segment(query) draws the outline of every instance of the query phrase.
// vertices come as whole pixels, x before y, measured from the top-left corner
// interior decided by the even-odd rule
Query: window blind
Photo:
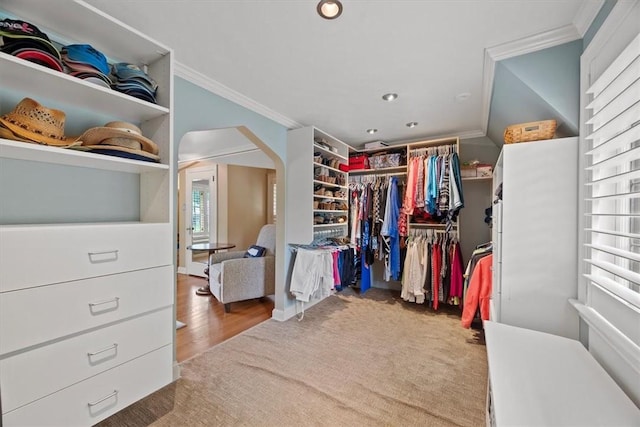
[[[590,101],[587,107],[588,134],[585,139],[589,145],[587,152],[585,214],[586,214],[584,276],[588,282],[587,293],[587,303],[619,330],[626,329],[624,325],[616,319],[616,312],[602,302],[598,295],[607,294],[633,312],[640,313],[640,33],[600,76],[587,91]],[[627,335],[637,346],[639,337]]]

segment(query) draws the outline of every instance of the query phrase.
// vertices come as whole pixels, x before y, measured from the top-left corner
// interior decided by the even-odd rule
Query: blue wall
[[[487,135],[500,147],[503,142],[503,134],[505,127],[512,124],[551,119],[556,119],[558,123],[557,136],[574,136],[578,134],[579,106],[580,59],[582,51],[582,40],[572,42],[524,55],[500,61],[496,64]]]
[[[174,81],[174,143],[176,160],[180,141],[187,132],[239,126],[245,126],[266,144],[285,162],[286,158],[286,127],[266,118],[235,103],[212,93],[182,78],[176,77]]]
[[[599,12],[594,19],[589,28],[586,32],[583,38],[583,50],[586,49],[601,26],[609,14],[616,4],[618,0],[606,0]]]

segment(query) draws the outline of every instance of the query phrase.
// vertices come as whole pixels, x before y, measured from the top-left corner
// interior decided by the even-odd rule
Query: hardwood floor
[[[177,361],[182,362],[247,329],[270,318],[274,305],[273,301],[269,298],[258,299],[232,303],[230,313],[225,313],[223,305],[212,296],[197,296],[194,291],[206,284],[206,279],[193,276],[178,274],[177,285],[177,319],[187,325],[176,331]]]

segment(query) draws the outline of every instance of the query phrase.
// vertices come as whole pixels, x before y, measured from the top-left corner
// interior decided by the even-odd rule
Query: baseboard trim
[[[187,274],[187,270],[186,267],[178,267],[177,269],[177,273],[182,274]]]
[[[287,307],[283,310],[279,310],[275,309],[272,312],[272,319],[279,321],[285,321],[290,319],[297,315],[299,311],[299,306],[300,302],[294,300],[294,304]],[[316,299],[307,303],[304,303],[304,309],[305,311],[322,301],[326,298]]]
[[[174,361],[173,370],[173,381],[179,380],[178,379],[182,376],[180,375],[181,371],[180,366],[177,362],[178,361]]]

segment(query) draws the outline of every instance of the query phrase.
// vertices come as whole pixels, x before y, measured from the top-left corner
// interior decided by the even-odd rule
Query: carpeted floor
[[[484,426],[487,371],[486,353],[483,339],[479,332],[461,328],[457,309],[444,310],[437,313],[423,307],[401,301],[398,293],[377,289],[372,289],[362,296],[351,289],[330,297],[308,310],[302,323],[293,318],[287,322],[267,321],[183,363],[181,379],[104,421],[101,426],[410,426]]]

